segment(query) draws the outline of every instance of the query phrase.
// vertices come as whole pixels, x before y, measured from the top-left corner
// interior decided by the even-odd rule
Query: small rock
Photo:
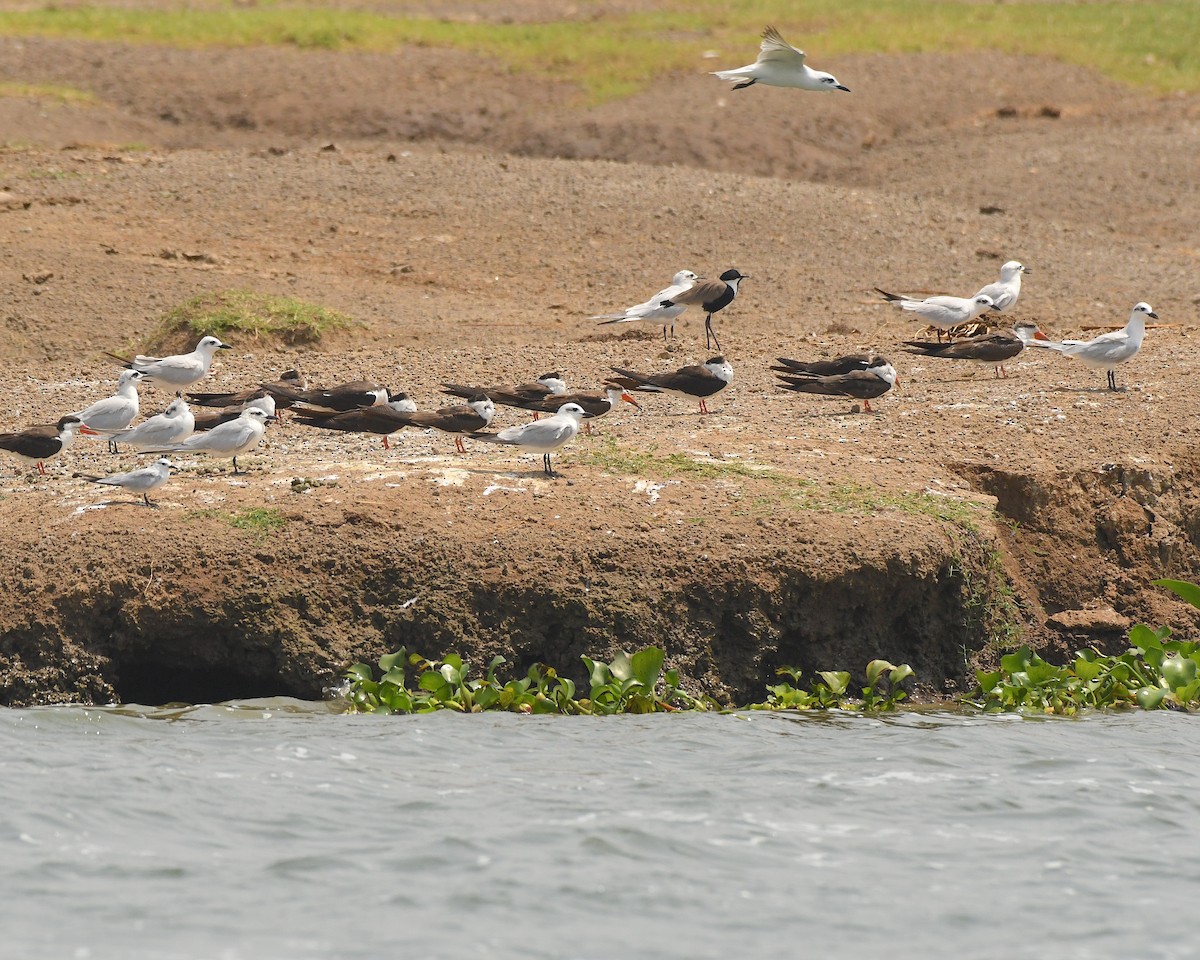
[[[1129,630],[1131,622],[1128,618],[1120,614],[1110,605],[1104,605],[1095,608],[1064,611],[1048,616],[1048,622],[1059,629],[1074,633],[1094,634],[1119,633]]]

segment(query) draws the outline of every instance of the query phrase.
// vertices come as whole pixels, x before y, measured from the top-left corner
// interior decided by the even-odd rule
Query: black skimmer
[[[821,92],[841,91],[850,92],[849,88],[842,84],[831,74],[809,68],[805,62],[806,56],[805,52],[788,44],[775,27],[769,26],[763,32],[758,56],[753,63],[739,68],[712,72],[717,78],[734,82],[733,90],[739,90],[758,83],[765,85]]]
[[[75,474],[76,477],[94,483],[122,488],[142,495],[146,506],[155,506],[148,498],[148,492],[162,486],[168,481],[171,470],[176,468],[167,458],[160,458],[152,465],[135,470],[102,477],[84,474]]]
[[[461,437],[489,426],[494,415],[495,407],[491,399],[484,395],[475,395],[466,404],[443,407],[434,412],[401,411],[387,405],[372,407],[330,416],[301,416],[297,418],[300,423],[325,429],[383,435],[383,447],[389,448],[389,435],[407,427],[432,428],[455,435],[455,448],[460,453],[466,453]]]
[[[543,374],[535,381],[506,387],[498,386],[490,388],[474,387],[458,384],[444,383],[442,392],[448,395],[468,398],[482,394],[492,398],[494,402],[502,405],[535,410],[535,420],[540,415],[536,408],[529,406],[530,403],[546,400],[551,400],[566,393],[566,385],[560,373],[556,371]]]
[[[270,392],[273,396],[276,388],[292,390],[307,390],[307,382],[298,371],[293,369],[283,373],[278,381],[260,384],[259,386],[233,392],[201,393],[187,393],[187,399],[194,405],[206,407],[238,407],[250,401],[259,399]],[[276,408],[284,408],[291,405],[292,401],[281,396],[275,396]]]
[[[128,428],[139,413],[138,383],[146,376],[136,369],[126,369],[119,375],[117,391],[112,396],[99,400],[83,410],[73,413],[89,430],[105,435]],[[110,454],[118,452],[116,440],[109,434],[107,441]]]
[[[981,295],[990,297],[994,304],[997,311],[1004,312],[1014,310],[1021,291],[1021,275],[1033,273],[1020,262],[1013,260],[1002,265],[1000,269],[1000,280],[986,285],[977,292],[976,297]]]
[[[908,353],[939,358],[973,361],[994,366],[995,377],[1008,377],[1004,364],[1019,355],[1033,339],[1048,339],[1032,322],[1020,321],[1009,331],[996,331],[964,339],[949,341],[904,341]]]
[[[540,413],[556,413],[564,403],[575,403],[584,410],[585,430],[591,432],[590,420],[606,415],[610,412],[622,401],[630,403],[640,410],[641,406],[625,387],[618,386],[608,386],[604,390],[567,392],[541,401],[530,401],[522,406],[527,409]]]
[[[238,406],[234,406],[217,409],[213,409],[194,414],[193,418],[194,422],[193,427],[195,432],[209,431],[222,424],[237,419],[246,409],[255,408],[263,410],[271,418],[276,418],[276,406],[274,398],[270,393],[263,392],[256,398],[248,400]]]
[[[205,378],[209,373],[216,350],[232,348],[214,336],[204,336],[191,353],[157,358],[139,355],[131,359],[111,353],[105,354],[131,369],[137,370],[147,377],[175,388],[186,388]]]
[[[722,349],[711,327],[711,316],[732,303],[738,292],[740,282],[751,277],[740,273],[737,269],[729,269],[720,275],[720,279],[698,281],[669,300],[664,302],[664,306],[677,305],[698,305],[706,312],[706,349],[714,342],[718,350]]]
[[[886,359],[877,356],[875,363],[863,370],[855,370],[847,373],[827,376],[808,376],[800,374],[777,374],[782,382],[778,386],[794,391],[825,395],[845,396],[863,400],[865,412],[873,412],[869,401],[886,393],[898,380],[896,371]]]
[[[779,357],[776,364],[769,367],[773,371],[783,373],[828,376],[844,374],[857,370],[865,370],[881,358],[874,354],[852,354],[828,360],[803,361]]]
[[[996,309],[995,304],[989,296],[981,294],[971,298],[947,296],[934,296],[921,301],[889,293],[876,287],[875,291],[882,295],[886,301],[897,303],[903,310],[913,312],[930,326],[937,329],[939,337],[952,328],[971,321],[986,311]]]
[[[44,462],[64,452],[73,443],[82,424],[78,417],[71,415],[62,417],[55,425],[36,426],[23,431],[0,434],[0,449],[9,452],[25,462],[34,463],[39,474],[45,475]]]
[[[467,398],[482,394],[492,398],[494,402],[503,405],[525,408],[527,403],[545,400],[565,394],[567,390],[565,382],[560,373],[556,371],[543,374],[534,381],[508,386],[482,387],[448,383],[442,383],[442,392],[448,395]]]
[[[639,392],[667,393],[698,400],[701,414],[709,413],[705,400],[722,390],[733,380],[733,367],[723,356],[717,355],[701,365],[689,365],[675,371],[651,375],[618,368],[612,368],[619,376],[611,380],[627,389]]]
[[[115,433],[111,437],[113,441],[124,443],[136,450],[156,448],[180,442],[188,438],[195,431],[195,418],[185,400],[178,395],[163,412],[149,418],[133,428]]]
[[[278,402],[281,397],[308,413],[341,413],[360,408],[386,404],[390,395],[388,389],[374,382],[360,380],[326,388],[296,389],[276,383],[267,392]]]
[[[583,407],[575,403],[564,403],[553,416],[521,425],[507,428],[495,434],[472,433],[471,438],[490,442],[516,446],[530,452],[543,454],[543,471],[549,477],[558,476],[552,468],[551,455],[576,436],[579,430],[584,413]]]
[[[236,458],[254,448],[260,443],[264,435],[267,422],[274,419],[259,407],[248,407],[237,418],[221,424],[206,432],[195,434],[182,442],[147,451],[155,453],[177,452],[182,453],[202,453],[216,457],[231,457],[235,475],[240,473]]]
[[[674,320],[685,310],[687,305],[673,302],[671,299],[691,288],[700,277],[690,270],[680,270],[674,276],[671,284],[644,302],[627,308],[620,313],[593,316],[589,319],[602,321],[599,325],[616,323],[641,322],[661,325],[665,342],[667,338],[667,327],[671,327],[671,336],[674,337]]]
[[[1115,367],[1131,360],[1140,351],[1146,331],[1145,323],[1146,317],[1157,320],[1158,316],[1147,302],[1139,302],[1133,308],[1128,321],[1122,329],[1103,334],[1088,341],[1068,340],[1057,342],[1047,339],[1030,341],[1031,345],[1054,350],[1074,359],[1091,369],[1106,371],[1107,385],[1110,391],[1116,391]]]

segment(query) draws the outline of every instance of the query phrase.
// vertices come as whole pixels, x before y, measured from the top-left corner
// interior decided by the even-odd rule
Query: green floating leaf
[[[657,647],[648,647],[635,653],[630,659],[630,666],[634,677],[648,690],[652,690],[658,682],[665,659],[665,650]]]

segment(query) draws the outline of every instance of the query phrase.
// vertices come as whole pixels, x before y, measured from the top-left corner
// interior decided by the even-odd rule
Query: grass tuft
[[[192,299],[171,310],[143,348],[151,352],[184,347],[191,348],[200,337],[211,335],[240,347],[250,341],[270,340],[292,346],[310,346],[320,342],[327,333],[348,328],[354,323],[349,317],[336,311],[291,297],[275,296],[243,291],[220,291],[208,293]]]

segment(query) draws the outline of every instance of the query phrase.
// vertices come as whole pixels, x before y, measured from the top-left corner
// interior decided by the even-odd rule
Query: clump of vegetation
[[[1079,652],[1073,661],[1061,666],[1051,665],[1026,646],[1001,658],[998,671],[976,671],[977,688],[966,701],[988,711],[1027,711],[1071,716],[1086,708],[1139,707],[1143,709],[1194,709],[1200,706],[1200,642],[1171,639],[1171,630],[1166,627],[1155,629],[1139,624],[1129,630],[1130,648],[1118,656],[1105,656],[1092,649]],[[1153,582],[1172,591],[1195,607],[1200,608],[1200,587],[1190,583],[1164,579]]]
[[[801,685],[802,671],[785,665],[776,672],[788,679],[768,687],[765,701],[730,709],[706,695],[695,696],[684,691],[678,671],[664,668],[665,651],[651,646],[633,654],[619,653],[610,664],[583,656],[589,679],[588,696],[578,697],[575,683],[544,664],[534,664],[523,677],[502,682],[496,672],[507,660],[495,656],[483,677],[471,679],[468,665],[455,653],[438,662],[401,649],[378,660],[379,675],[367,664],[357,663],[348,669],[345,696],[352,711],[368,713],[425,713],[446,709],[469,713],[496,710],[538,714],[599,715],[733,709],[778,711],[849,710],[871,713],[894,711],[908,696],[903,684],[914,676],[911,666],[875,659],[867,665],[860,697],[851,695],[849,671],[819,671],[807,689]],[[1061,666],[1048,663],[1026,645],[1002,657],[998,671],[976,671],[977,688],[961,702],[989,712],[1014,712],[1068,715],[1095,708],[1200,709],[1200,641],[1171,640],[1171,629],[1137,625],[1130,630],[1130,649],[1115,657],[1089,649],[1078,653],[1073,661]],[[1200,609],[1200,585],[1165,579],[1154,581]]]
[[[211,509],[198,510],[191,512],[192,516],[213,518],[225,523],[234,528],[263,536],[283,528],[287,522],[287,518],[276,508],[255,507],[233,512]]]
[[[798,686],[803,672],[793,667],[782,667],[777,671],[778,675],[791,677],[793,682],[785,682],[767,687],[768,699],[764,703],[748,705],[748,709],[768,710],[791,709],[803,710],[822,709],[856,709],[865,712],[893,711],[907,695],[902,686],[903,681],[914,675],[912,668],[906,664],[897,666],[885,660],[875,659],[868,664],[865,672],[867,683],[862,689],[862,699],[852,700],[848,692],[852,675],[844,671],[820,671],[807,691]]]
[[[184,347],[191,348],[202,337],[208,334],[243,347],[250,341],[269,340],[291,346],[314,345],[331,332],[349,328],[353,321],[347,316],[331,309],[294,298],[234,290],[210,292],[187,301],[170,311],[159,328],[143,348],[151,352]]]
[[[621,652],[609,663],[582,656],[589,678],[588,696],[578,697],[575,683],[544,664],[534,664],[524,677],[502,682],[496,672],[506,661],[501,655],[493,658],[483,678],[470,679],[468,665],[455,653],[436,663],[402,648],[378,660],[379,678],[368,664],[356,663],[347,672],[348,687],[345,696],[353,711],[375,713],[425,713],[448,709],[471,713],[492,710],[542,714],[587,715],[637,714],[722,709],[722,705],[706,695],[695,696],[683,691],[678,671],[664,668],[665,650],[649,646],[631,655]],[[867,683],[861,701],[849,695],[849,673],[822,672],[809,692],[787,683],[768,688],[768,700],[742,708],[764,710],[857,709],[869,712],[893,710],[906,695],[900,684],[913,674],[911,668],[876,660],[867,666]],[[798,684],[801,672],[787,666],[780,671]]]

